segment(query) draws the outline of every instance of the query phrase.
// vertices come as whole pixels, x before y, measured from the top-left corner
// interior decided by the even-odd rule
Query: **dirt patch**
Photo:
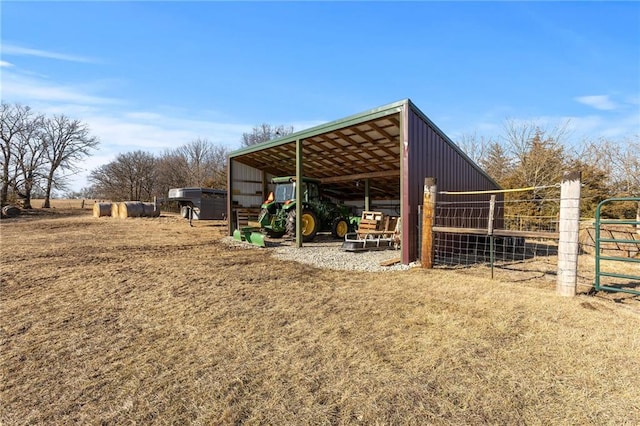
[[[516,424],[529,423],[640,424],[638,361],[640,316],[621,303],[585,295],[567,299],[555,296],[553,280],[541,276],[513,283],[506,272],[493,281],[485,277],[486,270],[412,270],[386,273],[329,270],[275,258],[269,249],[228,247],[220,242],[227,230],[218,222],[195,221],[193,227],[176,215],[133,219],[93,218],[90,210],[83,215],[28,216],[1,222],[0,306],[2,310],[1,341],[0,421],[3,425],[84,423],[267,424]]]

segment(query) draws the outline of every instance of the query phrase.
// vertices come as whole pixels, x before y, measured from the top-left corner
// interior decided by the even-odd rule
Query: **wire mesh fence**
[[[559,221],[560,202],[559,193],[557,189],[554,195],[543,198],[537,196],[523,197],[521,193],[514,197],[509,194],[502,194],[498,197],[484,194],[474,200],[457,201],[451,194],[445,200],[436,202],[435,210],[434,243],[435,249],[435,263],[437,267],[454,268],[463,268],[486,266],[509,272],[512,277],[516,271],[522,273],[525,280],[534,276],[555,275],[557,267]]]

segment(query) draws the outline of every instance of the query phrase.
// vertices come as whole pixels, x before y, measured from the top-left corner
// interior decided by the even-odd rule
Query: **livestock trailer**
[[[190,219],[203,220],[221,220],[226,218],[227,204],[227,191],[218,189],[195,187],[189,188],[173,188],[169,190],[168,200],[178,202],[182,217]]]

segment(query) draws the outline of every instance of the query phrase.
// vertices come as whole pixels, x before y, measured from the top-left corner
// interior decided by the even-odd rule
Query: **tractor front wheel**
[[[318,223],[317,216],[310,210],[306,209],[302,211],[301,224],[303,242],[309,242],[314,238],[318,230]],[[296,234],[296,212],[294,208],[288,213],[286,226],[288,234],[295,238]]]
[[[349,226],[347,220],[341,217],[337,218],[333,221],[332,228],[332,235],[334,238],[343,239],[349,230]]]

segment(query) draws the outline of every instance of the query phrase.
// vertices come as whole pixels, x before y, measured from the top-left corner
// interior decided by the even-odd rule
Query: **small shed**
[[[476,164],[408,98],[367,111],[230,153],[228,159],[228,198],[227,213],[230,218],[234,208],[258,208],[270,190],[271,177],[293,175],[300,179],[304,176],[320,180],[323,186],[330,186],[341,202],[352,205],[356,210],[386,210],[401,217],[401,263],[408,264],[418,258],[418,208],[422,203],[425,177],[436,177],[439,191],[499,190],[499,185]],[[235,224],[229,221],[229,234],[233,233]],[[303,243],[298,235],[297,246]]]
[[[226,218],[227,206],[227,191],[219,189],[196,187],[188,188],[173,188],[169,190],[168,196],[168,200],[178,202],[182,217],[198,220],[220,220]]]

